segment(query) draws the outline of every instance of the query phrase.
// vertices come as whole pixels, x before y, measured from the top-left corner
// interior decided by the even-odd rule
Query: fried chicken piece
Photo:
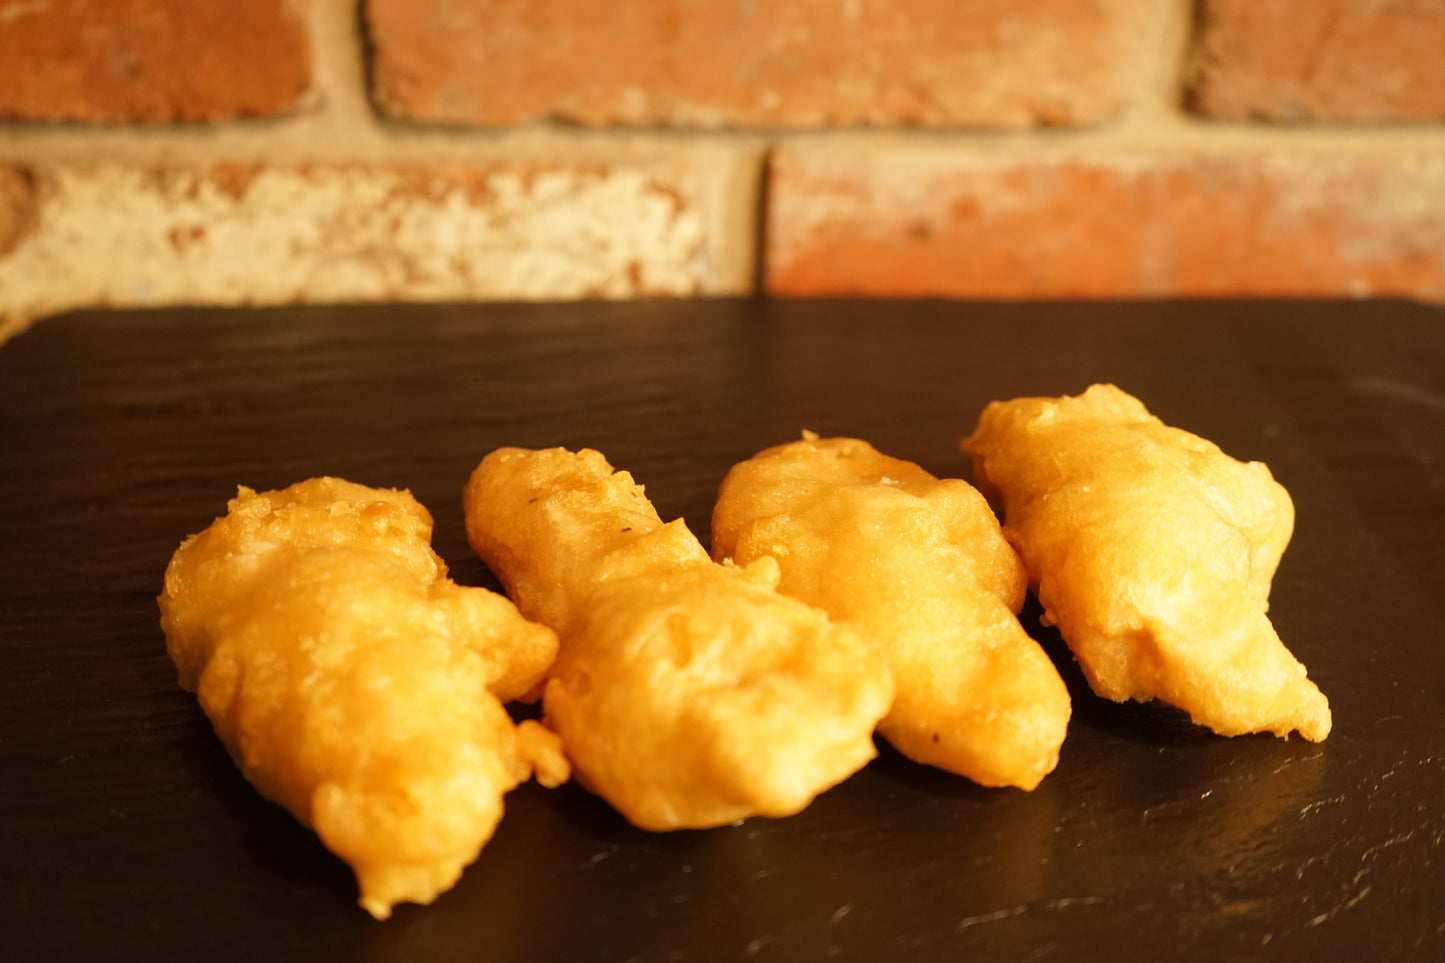
[[[803,809],[818,793],[842,780],[876,755],[870,734],[892,700],[892,685],[883,656],[849,627],[830,622],[824,614],[775,591],[778,567],[768,558],[746,568],[714,564],[681,519],[665,524],[628,472],[614,472],[600,452],[508,448],[489,453],[469,479],[464,501],[469,541],[509,591],[522,613],[558,630],[562,649],[544,691],[545,719],[559,734],[580,780],[642,829],[723,826],[753,815],[785,816]]]
[[[973,435],[963,441],[982,488],[1000,493],[1005,507],[1005,534],[1023,557],[1047,619],[1057,625],[1096,694],[1115,700],[1159,698],[1187,711],[1195,722],[1224,735],[1269,731],[1283,737],[1296,728],[1308,741],[1323,741],[1332,727],[1328,703],[1278,637],[1266,614],[1271,581],[1293,528],[1293,502],[1263,464],[1237,462],[1204,439],[1163,424],[1136,399],[1112,385],[1095,385],[1077,397],[1019,399],[988,404]]]
[[[502,796],[537,768],[548,783],[565,780],[567,767],[556,738],[533,721],[516,728],[501,704],[537,686],[557,652],[554,632],[524,620],[509,601],[492,591],[455,585],[430,547],[430,514],[405,491],[371,489],[333,478],[317,478],[261,495],[243,486],[224,517],[182,543],[169,564],[159,605],[168,648],[184,688],[194,691],[217,733],[250,783],[317,833],[324,845],[354,868],[364,909],[383,919],[399,901],[427,903],[451,886],[478,854],[502,816]]]
[[[712,519],[713,556],[746,565],[771,555],[782,569],[779,590],[857,625],[885,650],[897,690],[894,703],[878,730],[908,758],[969,777],[983,785],[1033,788],[1055,767],[1071,713],[1068,692],[1051,661],[1015,618],[1028,588],[1025,570],[983,497],[962,479],[940,480],[913,463],[885,456],[862,440],[804,435],[803,440],[767,449],[731,469],[722,484]]]

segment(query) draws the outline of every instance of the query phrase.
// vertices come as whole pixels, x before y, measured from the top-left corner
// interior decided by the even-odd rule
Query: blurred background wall
[[[78,306],[739,295],[995,298],[1162,298],[1192,296],[1398,296],[1445,301],[1445,0],[362,0],[0,0],[0,338],[42,315]]]

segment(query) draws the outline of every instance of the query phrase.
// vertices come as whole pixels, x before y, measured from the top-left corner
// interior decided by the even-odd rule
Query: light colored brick
[[[683,0],[618,0],[603,4],[573,0],[367,0],[374,98],[388,113],[411,120],[494,125],[554,117],[587,125],[762,126],[892,125],[1022,127],[1040,124],[1085,125],[1114,116],[1127,101],[1142,48],[1137,34],[1153,0],[758,0],[742,3]]]
[[[0,309],[16,328],[25,318],[81,306],[140,306],[178,304],[261,304],[393,300],[555,299],[710,293],[718,288],[699,178],[685,167],[571,166],[328,166],[283,168],[219,165],[205,169],[153,170],[122,167],[64,168],[36,171],[35,179],[43,210],[37,224],[0,262]]]
[[[1276,121],[1416,121],[1445,119],[1445,1],[1427,0],[1202,0],[1195,64],[1194,106],[1201,112],[1222,119],[1261,118]]]
[[[142,122],[155,123],[208,121],[279,114],[292,108],[310,84],[310,39],[302,15],[310,0],[10,0],[0,3],[0,117],[24,120],[65,120],[114,123]]]
[[[1207,296],[1338,296],[1401,295],[1445,301],[1445,154],[1382,157],[1252,153],[1205,157],[1136,154],[1020,161],[1016,156],[972,155],[935,151],[812,149],[784,150],[771,165],[765,261],[767,291],[779,295],[941,296],[959,298],[1103,298]]]
[[[31,228],[35,219],[36,200],[31,179],[27,172],[16,168],[0,166],[0,259],[11,252]]]

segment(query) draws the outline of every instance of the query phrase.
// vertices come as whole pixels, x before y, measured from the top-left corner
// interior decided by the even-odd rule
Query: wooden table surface
[[[854,302],[685,301],[612,304],[369,307],[87,313],[45,321],[0,348],[0,953],[6,959],[289,960],[898,960],[1021,959],[1445,959],[1445,310],[1395,302],[992,305]],[[1115,381],[1169,422],[1212,439],[1237,458],[1265,460],[1296,501],[1297,531],[1274,584],[1271,618],[1333,704],[1334,733],[1321,745],[1269,737],[1215,738],[1161,705],[1116,705],[1093,697],[1032,602],[1024,621],[1059,664],[1075,699],[1060,766],[1034,793],[987,789],[910,763],[890,751],[800,815],[708,831],[644,834],[578,786],[515,791],[497,835],[451,893],[379,924],[357,908],[350,871],[241,779],[167,659],[154,601],[170,552],[224,509],[237,484],[269,489],[322,473],[412,490],[437,518],[436,547],[461,583],[497,585],[464,543],[459,492],[479,458],[497,445],[597,447],[643,482],[665,519],[683,515],[705,541],[715,487],[731,463],[809,430],[862,437],[937,474],[970,476],[957,444],[991,398],[1077,392],[1093,381]]]

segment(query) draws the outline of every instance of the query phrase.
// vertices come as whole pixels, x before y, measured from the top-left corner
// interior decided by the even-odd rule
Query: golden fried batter
[[[480,463],[465,489],[468,538],[525,614],[557,629],[563,646],[544,694],[545,719],[560,735],[580,779],[639,827],[656,830],[724,825],[752,815],[782,816],[798,812],[820,792],[863,766],[876,753],[870,734],[893,696],[884,658],[849,627],[831,623],[824,614],[776,592],[777,565],[767,558],[747,569],[714,564],[681,519],[664,524],[629,473],[615,471],[597,451],[495,450]]]
[[[370,489],[334,478],[317,478],[261,495],[242,487],[224,516],[180,546],[166,571],[160,618],[182,687],[196,692],[217,733],[251,784],[316,831],[324,845],[351,865],[359,882],[362,907],[382,919],[398,901],[426,903],[451,886],[489,838],[502,814],[502,796],[538,766],[552,783],[567,778],[556,737],[529,721],[520,736],[501,704],[537,685],[556,654],[556,637],[549,629],[525,621],[506,598],[484,589],[457,586],[430,547],[431,517],[404,491]]]
[[[820,439],[806,432],[802,441],[770,448],[735,466],[723,481],[712,519],[713,557],[745,564],[772,555],[782,568],[779,590],[825,610],[835,619],[852,621],[885,649],[898,692],[878,731],[909,758],[967,776],[984,785],[1033,788],[1056,764],[1070,714],[1069,694],[1052,663],[1015,618],[1028,587],[1025,570],[983,497],[963,480],[939,480],[915,464],[882,455],[864,441],[847,438]]]
[[[1095,692],[1114,700],[1160,698],[1187,711],[1196,722],[1224,735],[1268,731],[1283,736],[1296,729],[1311,742],[1326,738],[1332,723],[1327,701],[1281,642],[1265,614],[1271,580],[1293,528],[1293,503],[1262,463],[1238,463],[1207,441],[1161,423],[1137,400],[1112,385],[1095,385],[1078,397],[1019,399],[988,404],[973,435],[963,442],[983,488],[1001,493],[1005,508],[1005,534],[1022,555],[1047,618],[1057,625]]]

